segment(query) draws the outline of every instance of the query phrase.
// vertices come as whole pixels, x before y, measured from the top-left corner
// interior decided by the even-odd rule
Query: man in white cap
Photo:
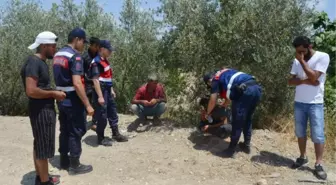
[[[21,75],[26,94],[29,99],[29,103],[28,107],[30,120],[34,139],[34,162],[36,173],[35,185],[52,185],[60,183],[59,176],[48,175],[48,159],[53,157],[55,152],[55,137],[56,115],[54,104],[54,99],[59,100],[63,100],[66,96],[64,92],[52,90],[50,82],[49,72],[49,68],[46,62],[47,59],[52,59],[56,51],[57,36],[54,33],[46,31],[39,34],[36,38],[35,42],[27,48],[32,50],[36,49],[36,53],[33,55],[27,58],[21,70]]]

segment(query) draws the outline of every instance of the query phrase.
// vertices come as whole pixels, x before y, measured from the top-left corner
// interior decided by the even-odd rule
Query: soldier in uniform
[[[86,132],[86,115],[93,115],[94,111],[85,93],[84,78],[83,59],[79,52],[83,51],[86,40],[86,32],[80,28],[75,28],[68,34],[68,44],[61,49],[55,54],[53,66],[54,78],[57,90],[60,90],[66,93],[66,98],[62,101],[58,102],[60,129],[59,143],[60,161],[60,165],[62,169],[68,169],[70,175],[81,174],[91,172],[93,168],[91,165],[84,165],[80,163],[80,158],[82,151],[81,140]],[[67,156],[69,152],[70,156]]]
[[[218,95],[219,94],[221,98],[231,101],[232,119],[232,128],[230,145],[225,151],[221,152],[221,155],[234,158],[236,153],[236,147],[238,143],[242,130],[244,134],[244,143],[240,143],[239,145],[245,153],[251,153],[250,145],[252,133],[252,117],[256,107],[259,102],[261,98],[261,87],[258,85],[253,76],[233,69],[227,68],[222,69],[211,73],[206,74],[204,77],[204,81],[211,89],[211,95],[209,103],[207,108],[206,117],[211,119],[211,115],[216,103]]]
[[[90,71],[94,85],[93,101],[94,101],[96,111],[94,116],[97,121],[97,127],[96,131],[98,138],[98,144],[106,146],[112,146],[112,141],[105,137],[104,132],[108,121],[112,130],[112,138],[119,142],[124,142],[129,141],[127,137],[120,134],[118,126],[118,118],[115,100],[117,94],[114,92],[112,79],[113,75],[113,71],[109,62],[107,59],[112,53],[114,49],[108,40],[101,40],[100,45],[100,50],[97,56],[94,58],[90,67]]]

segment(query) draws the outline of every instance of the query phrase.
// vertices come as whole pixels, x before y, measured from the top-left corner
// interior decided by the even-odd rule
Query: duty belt
[[[56,90],[58,90],[66,92],[70,92],[75,91],[75,88],[72,86],[60,87],[62,86],[56,86]]]

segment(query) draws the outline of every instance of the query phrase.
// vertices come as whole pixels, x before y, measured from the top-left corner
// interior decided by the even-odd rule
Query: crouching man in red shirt
[[[140,87],[137,91],[132,101],[131,109],[133,113],[137,115],[140,119],[147,119],[147,116],[152,116],[154,117],[154,121],[158,121],[159,117],[165,112],[166,108],[165,103],[167,102],[166,97],[163,86],[162,84],[158,83],[158,79],[156,74],[152,74],[148,76],[148,82]]]

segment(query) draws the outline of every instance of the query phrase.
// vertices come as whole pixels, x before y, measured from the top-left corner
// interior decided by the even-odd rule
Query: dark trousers
[[[46,159],[51,158],[54,156],[55,148],[55,136],[56,118],[56,114],[54,106],[54,104],[49,104],[45,105],[39,105],[35,106],[33,105],[29,105],[29,116],[31,124],[34,140],[34,150],[36,154],[36,159]]]
[[[91,105],[95,104],[94,103],[94,90],[95,92],[93,85],[88,84],[87,86],[86,84],[86,94],[88,98]],[[92,117],[92,124],[95,125],[96,125],[96,119],[95,121],[94,117]]]
[[[249,145],[251,140],[252,130],[252,117],[256,107],[260,100],[262,95],[261,88],[259,85],[250,85],[252,86],[248,86],[241,96],[236,100],[232,101],[232,127],[231,140],[230,147],[235,147],[237,144],[241,135],[242,130],[243,131],[245,144]]]
[[[82,137],[86,134],[86,113],[85,108],[83,104],[77,101],[77,103],[73,102],[72,101],[71,106],[66,106],[59,102],[58,101],[59,117],[60,126],[59,145],[59,151],[61,155],[66,155],[70,152],[70,157],[80,157],[82,151],[81,142]]]
[[[103,106],[98,103],[98,96],[96,92],[93,93],[93,99],[95,107],[95,111],[94,118],[97,122],[97,127],[96,131],[98,136],[103,137],[104,137],[104,131],[107,125],[107,119],[111,128],[116,127],[118,124],[118,118],[116,104],[114,98],[111,93],[111,87],[107,86],[101,86],[101,88],[105,103]]]

